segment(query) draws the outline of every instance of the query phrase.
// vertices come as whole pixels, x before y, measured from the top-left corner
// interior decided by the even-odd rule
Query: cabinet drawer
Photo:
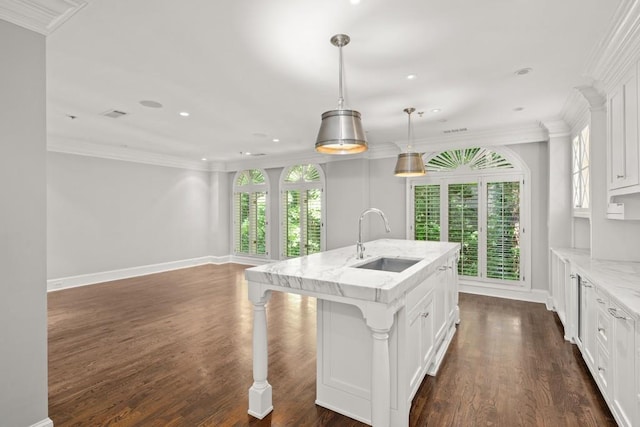
[[[609,359],[608,352],[599,343],[598,347],[596,365],[596,378],[601,387],[603,394],[607,395],[609,386],[610,372]]]
[[[609,342],[609,338],[611,330],[611,315],[607,312],[605,308],[599,308],[597,311],[597,322],[596,320],[597,331],[596,335],[599,342],[604,348],[608,355],[610,349]]]
[[[409,312],[420,303],[428,292],[432,290],[437,279],[436,277],[441,271],[437,271],[430,276],[421,283],[414,288],[407,292],[406,297],[406,305],[407,312]]]

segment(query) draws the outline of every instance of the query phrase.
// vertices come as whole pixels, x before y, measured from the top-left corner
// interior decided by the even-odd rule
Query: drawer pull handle
[[[597,302],[601,304],[605,304],[605,301],[600,298],[597,298]]]
[[[427,318],[430,314],[430,312],[424,312],[420,314],[422,316],[420,317]]]
[[[622,320],[631,320],[631,318],[624,316],[622,316],[618,315],[617,310],[617,309],[613,307],[611,307],[607,309],[609,312],[614,318]]]
[[[625,178],[625,175],[616,175],[617,179],[620,179]]]
[[[589,284],[590,283],[585,281],[582,283],[582,287],[583,286],[586,288],[592,288],[593,286]]]
[[[606,369],[600,366],[598,366],[598,371],[603,372],[607,371],[606,370]]]
[[[605,333],[606,331],[606,329],[601,327],[598,327],[598,331],[602,333]]]
[[[443,271],[447,269],[447,266],[442,266],[438,267],[438,270]]]

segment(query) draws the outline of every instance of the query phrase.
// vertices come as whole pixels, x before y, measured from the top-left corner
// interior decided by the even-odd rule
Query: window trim
[[[517,282],[513,281],[502,281],[498,279],[460,277],[460,283],[467,285],[508,290],[532,290],[531,271],[533,255],[530,235],[531,225],[531,205],[530,170],[521,160],[518,155],[506,147],[490,147],[491,151],[499,153],[512,163],[513,169],[488,169],[471,171],[432,172],[423,177],[406,179],[406,239],[414,240],[413,230],[414,226],[414,185],[437,184],[441,186],[441,199],[440,206],[442,219],[448,208],[442,201],[442,188],[450,183],[457,181],[473,179],[482,185],[479,191],[486,192],[486,180],[517,178],[521,180],[520,221],[523,230],[521,234],[521,252],[520,256],[522,280]],[[482,210],[479,201],[479,221],[486,230],[486,200],[482,204]],[[425,163],[440,152],[425,157]],[[447,233],[441,227],[441,240],[443,235],[448,239]],[[486,199],[485,195],[481,199]]]
[[[270,259],[270,186],[270,182],[269,177],[265,170],[260,168],[238,170],[234,175],[231,199],[231,205],[232,215],[231,219],[233,252],[234,256],[247,257],[261,259]],[[235,198],[238,193],[261,193],[265,192],[265,254],[253,254],[238,251],[239,244],[236,240],[237,235],[236,230],[236,224],[237,216]],[[252,170],[258,170],[264,178],[264,182],[257,184],[248,184],[240,186],[236,183],[242,174]]]
[[[321,252],[326,251],[326,179],[324,171],[320,164],[312,163],[305,163],[303,164],[295,164],[284,167],[280,174],[279,185],[279,200],[278,198],[280,224],[279,235],[279,253],[280,259],[290,259],[296,257],[288,257],[285,253],[286,243],[284,240],[284,234],[286,215],[284,214],[283,197],[284,191],[289,190],[293,190],[306,191],[312,189],[318,189],[322,192],[321,207],[321,233],[320,240]],[[311,166],[316,168],[320,176],[320,181],[309,182],[301,181],[293,183],[284,181],[291,169],[298,166],[306,167]]]
[[[572,215],[573,217],[590,218],[591,214],[591,195],[590,191],[591,185],[591,160],[590,156],[591,134],[590,123],[586,123],[578,127],[571,135],[570,141],[571,151],[571,168],[570,172],[571,192],[571,203]],[[582,190],[587,193],[588,201],[588,207],[584,208],[575,206],[574,181],[574,175],[587,168],[588,180],[589,184]],[[587,153],[588,165],[585,169],[580,161],[581,166],[578,172],[574,171],[574,143],[577,138],[580,142],[581,150],[584,150],[584,142],[582,137],[586,129],[589,137],[587,144]]]

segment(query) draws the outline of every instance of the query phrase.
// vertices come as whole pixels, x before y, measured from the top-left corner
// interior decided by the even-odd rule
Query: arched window
[[[281,197],[281,207],[280,211],[281,223],[281,258],[295,257],[319,252],[325,250],[324,215],[324,191],[325,181],[323,172],[319,165],[306,164],[292,166],[283,170],[280,181]]]
[[[459,242],[461,246],[461,255],[458,267],[461,279],[471,281],[530,288],[528,269],[530,265],[530,253],[528,239],[525,233],[529,228],[527,222],[529,217],[525,176],[529,170],[510,149],[467,148],[446,151],[432,155],[426,163],[427,176],[409,180],[410,216],[408,220],[408,239]]]
[[[244,255],[268,255],[268,178],[264,171],[257,169],[239,171],[235,176],[234,183],[233,205],[234,209],[234,253]]]

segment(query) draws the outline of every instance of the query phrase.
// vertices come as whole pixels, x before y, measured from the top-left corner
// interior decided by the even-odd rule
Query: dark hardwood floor
[[[49,415],[56,426],[365,426],[357,422],[315,405],[315,299],[275,292],[268,306],[269,338],[269,380],[273,387],[274,413],[259,421],[247,415],[247,392],[252,382],[251,336],[252,312],[243,275],[244,265],[210,265],[50,293],[48,297],[49,311]],[[411,415],[411,426],[616,426],[575,347],[563,340],[559,320],[542,305],[463,294],[459,298],[462,320],[437,378],[427,376],[414,400]]]

